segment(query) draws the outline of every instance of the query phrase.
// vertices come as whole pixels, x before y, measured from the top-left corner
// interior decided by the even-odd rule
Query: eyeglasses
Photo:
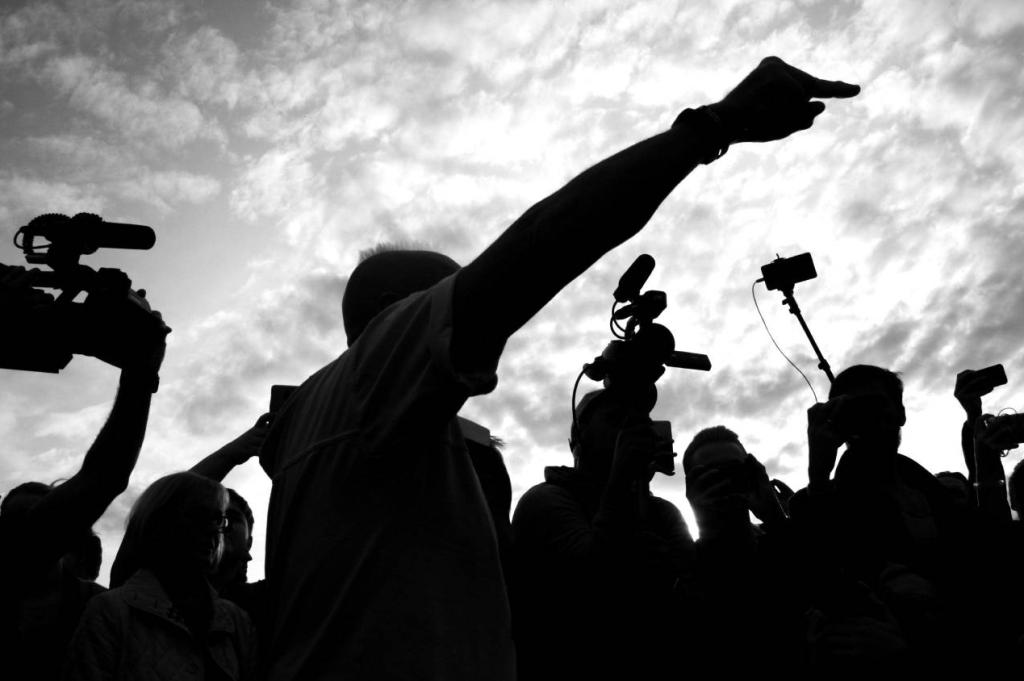
[[[221,534],[225,533],[229,525],[229,521],[228,517],[225,513],[215,512],[193,512],[186,513],[185,518],[189,525],[206,531],[215,532]]]

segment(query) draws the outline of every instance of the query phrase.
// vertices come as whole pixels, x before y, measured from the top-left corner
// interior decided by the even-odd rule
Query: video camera
[[[31,269],[19,276],[0,272],[0,311],[4,331],[0,336],[0,368],[57,373],[69,363],[73,354],[91,355],[117,367],[123,367],[153,347],[155,341],[170,332],[145,299],[145,290],[132,290],[131,281],[124,272],[111,268],[93,269],[79,263],[79,258],[103,248],[148,249],[155,244],[155,234],[149,226],[106,222],[94,214],[80,213],[70,218],[59,214],[40,215],[18,230],[14,238],[14,245],[22,250],[28,263],[48,266],[51,271]],[[52,289],[61,291],[56,298],[37,289]],[[83,291],[87,295],[81,303],[74,301]]]
[[[711,363],[706,355],[675,350],[675,341],[672,333],[664,326],[652,322],[667,308],[666,295],[663,291],[640,292],[654,268],[655,260],[650,255],[641,254],[622,276],[613,294],[614,300],[609,324],[614,338],[593,361],[584,365],[582,373],[592,380],[603,382],[606,389],[635,395],[640,400],[645,398],[668,366],[677,368],[710,371]]]

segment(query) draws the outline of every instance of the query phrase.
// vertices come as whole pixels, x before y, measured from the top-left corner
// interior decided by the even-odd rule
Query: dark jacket
[[[69,650],[69,664],[64,679],[72,681],[101,679],[132,681],[190,679],[199,676],[206,679],[246,680],[255,678],[257,671],[256,638],[248,617],[241,609],[226,600],[215,598],[213,619],[204,641],[200,643],[188,628],[152,572],[140,570],[122,586],[93,598],[86,610]]]

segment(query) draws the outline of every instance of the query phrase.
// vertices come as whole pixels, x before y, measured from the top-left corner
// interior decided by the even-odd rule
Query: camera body
[[[584,366],[583,373],[592,380],[603,382],[606,389],[626,393],[645,399],[651,394],[655,383],[668,366],[679,368],[709,371],[711,367],[710,359],[704,354],[676,351],[674,335],[666,327],[653,322],[667,307],[667,297],[663,291],[639,291],[654,268],[654,258],[644,253],[624,273],[614,294],[616,306],[626,302],[621,308],[613,307],[610,324],[615,339],[607,345],[600,356]],[[620,321],[627,322],[624,328]]]
[[[96,215],[82,213],[71,218],[55,214],[40,215],[18,230],[14,243],[24,252],[28,263],[47,265],[51,270],[29,269],[22,290],[5,290],[0,307],[3,332],[0,336],[0,368],[57,373],[67,365],[74,354],[91,355],[117,367],[123,367],[139,358],[169,331],[160,318],[152,312],[143,291],[133,291],[131,281],[123,271],[110,268],[93,269],[77,262],[80,257],[104,247],[149,249],[156,239],[151,228],[145,226],[105,222]],[[52,289],[60,292],[55,298],[37,289]],[[36,238],[44,238],[49,243],[37,244]],[[87,294],[81,302],[74,301],[82,293]]]
[[[990,446],[1007,450],[1014,449],[1024,442],[1024,413],[1009,413],[1011,414],[988,415],[983,417],[984,434],[982,436]]]

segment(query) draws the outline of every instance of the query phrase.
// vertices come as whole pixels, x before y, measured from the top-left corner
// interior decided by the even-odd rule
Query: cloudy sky
[[[670,125],[680,109],[717,100],[765,56],[774,54],[819,76],[862,84],[858,99],[831,102],[812,130],[778,144],[736,146],[714,165],[699,168],[670,196],[644,232],[606,257],[568,288],[507,345],[495,393],[469,402],[463,412],[503,438],[516,496],[541,479],[545,465],[566,464],[570,390],[577,373],[608,341],[607,313],[617,278],[639,253],[651,253],[659,262],[648,286],[667,291],[670,305],[661,320],[675,332],[678,348],[710,354],[711,373],[668,370],[654,416],[672,420],[679,450],[702,426],[731,426],[777,477],[797,488],[805,483],[804,428],[812,392],[771,345],[751,302],[751,283],[774,256],[812,252],[820,276],[797,287],[797,299],[833,368],[869,361],[903,372],[908,412],[903,449],[932,471],[963,470],[958,438],[961,417],[951,392],[956,371],[1003,362],[1011,382],[986,399],[987,409],[1024,408],[1018,343],[1024,329],[1024,7],[1018,0],[938,3],[904,0],[789,2],[432,2],[85,0],[64,3],[6,1],[0,11],[0,263],[24,263],[10,240],[17,228],[42,212],[95,212],[110,220],[149,224],[158,235],[151,252],[109,251],[88,258],[88,264],[124,268],[173,328],[147,439],[132,484],[99,522],[109,567],[130,502],[156,477],[186,467],[245,429],[266,409],[272,383],[295,384],[344,350],[339,301],[359,250],[382,240],[415,239],[467,263],[520,214],[587,166]],[[0,371],[0,493],[27,479],[48,481],[72,475],[110,408],[117,371],[81,356],[59,375]],[[777,339],[823,395],[828,387],[794,318],[781,305],[781,295],[758,286],[759,302]],[[267,480],[253,461],[225,480],[249,498],[259,519],[251,576],[261,576]],[[657,492],[685,508],[683,480],[678,476],[657,481]]]

